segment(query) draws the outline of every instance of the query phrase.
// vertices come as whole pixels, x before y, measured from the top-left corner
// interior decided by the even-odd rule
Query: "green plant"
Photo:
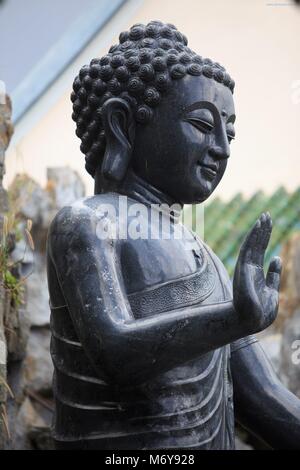
[[[31,249],[34,250],[34,244],[30,232],[32,225],[31,220],[28,220],[23,234],[19,227],[18,222],[13,214],[3,216],[3,221],[2,240],[0,246],[0,272],[1,282],[5,290],[10,293],[12,305],[16,307],[24,303],[24,293],[25,291],[24,284],[26,277],[19,278],[15,274],[18,264],[22,263],[25,253],[25,251],[23,257],[15,262],[10,262],[10,253],[15,239],[20,240],[22,236],[26,237]]]

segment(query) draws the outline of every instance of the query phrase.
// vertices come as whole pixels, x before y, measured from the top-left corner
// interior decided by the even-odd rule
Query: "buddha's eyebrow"
[[[206,101],[198,101],[200,102],[196,102],[191,105],[188,106],[184,109],[185,113],[186,113],[199,109],[205,108],[209,110],[214,114],[216,113],[219,114],[219,112],[217,108],[213,103]]]
[[[212,102],[204,101],[200,101],[192,104],[185,108],[184,111],[186,113],[193,111],[197,109],[202,109],[204,108],[209,110],[214,114],[220,115],[220,113],[218,109]],[[236,118],[235,114],[233,114],[228,118],[227,123],[234,123]],[[226,117],[229,115],[224,111],[222,111],[221,114]]]

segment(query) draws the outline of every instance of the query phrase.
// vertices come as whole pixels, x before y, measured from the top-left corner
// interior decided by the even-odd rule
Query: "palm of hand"
[[[235,308],[239,315],[241,320],[249,328],[248,334],[263,330],[275,320],[278,308],[278,293],[280,284],[281,262],[280,258],[276,257],[272,259],[266,276],[265,276],[263,267],[265,251],[269,242],[272,230],[272,222],[269,214],[262,214],[254,226],[249,232],[241,248],[235,271],[233,285],[233,298]]]

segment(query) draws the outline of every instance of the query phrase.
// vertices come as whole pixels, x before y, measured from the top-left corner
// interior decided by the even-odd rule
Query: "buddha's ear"
[[[119,182],[124,178],[131,158],[135,132],[135,123],[130,105],[125,100],[118,98],[111,98],[105,102],[102,108],[102,117],[106,140],[106,147],[101,170],[103,175],[107,178],[114,181]]]

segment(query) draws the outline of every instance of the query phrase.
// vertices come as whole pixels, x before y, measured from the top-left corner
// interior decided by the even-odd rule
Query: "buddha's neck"
[[[101,191],[97,190],[96,193],[113,191],[126,196],[137,201],[138,202],[147,205],[151,205],[160,206],[161,210],[172,217],[175,222],[179,220],[183,206],[177,202],[172,198],[156,188],[135,174],[132,170],[128,170],[125,179],[118,185],[114,186],[110,184],[106,185],[107,184],[102,185]]]

